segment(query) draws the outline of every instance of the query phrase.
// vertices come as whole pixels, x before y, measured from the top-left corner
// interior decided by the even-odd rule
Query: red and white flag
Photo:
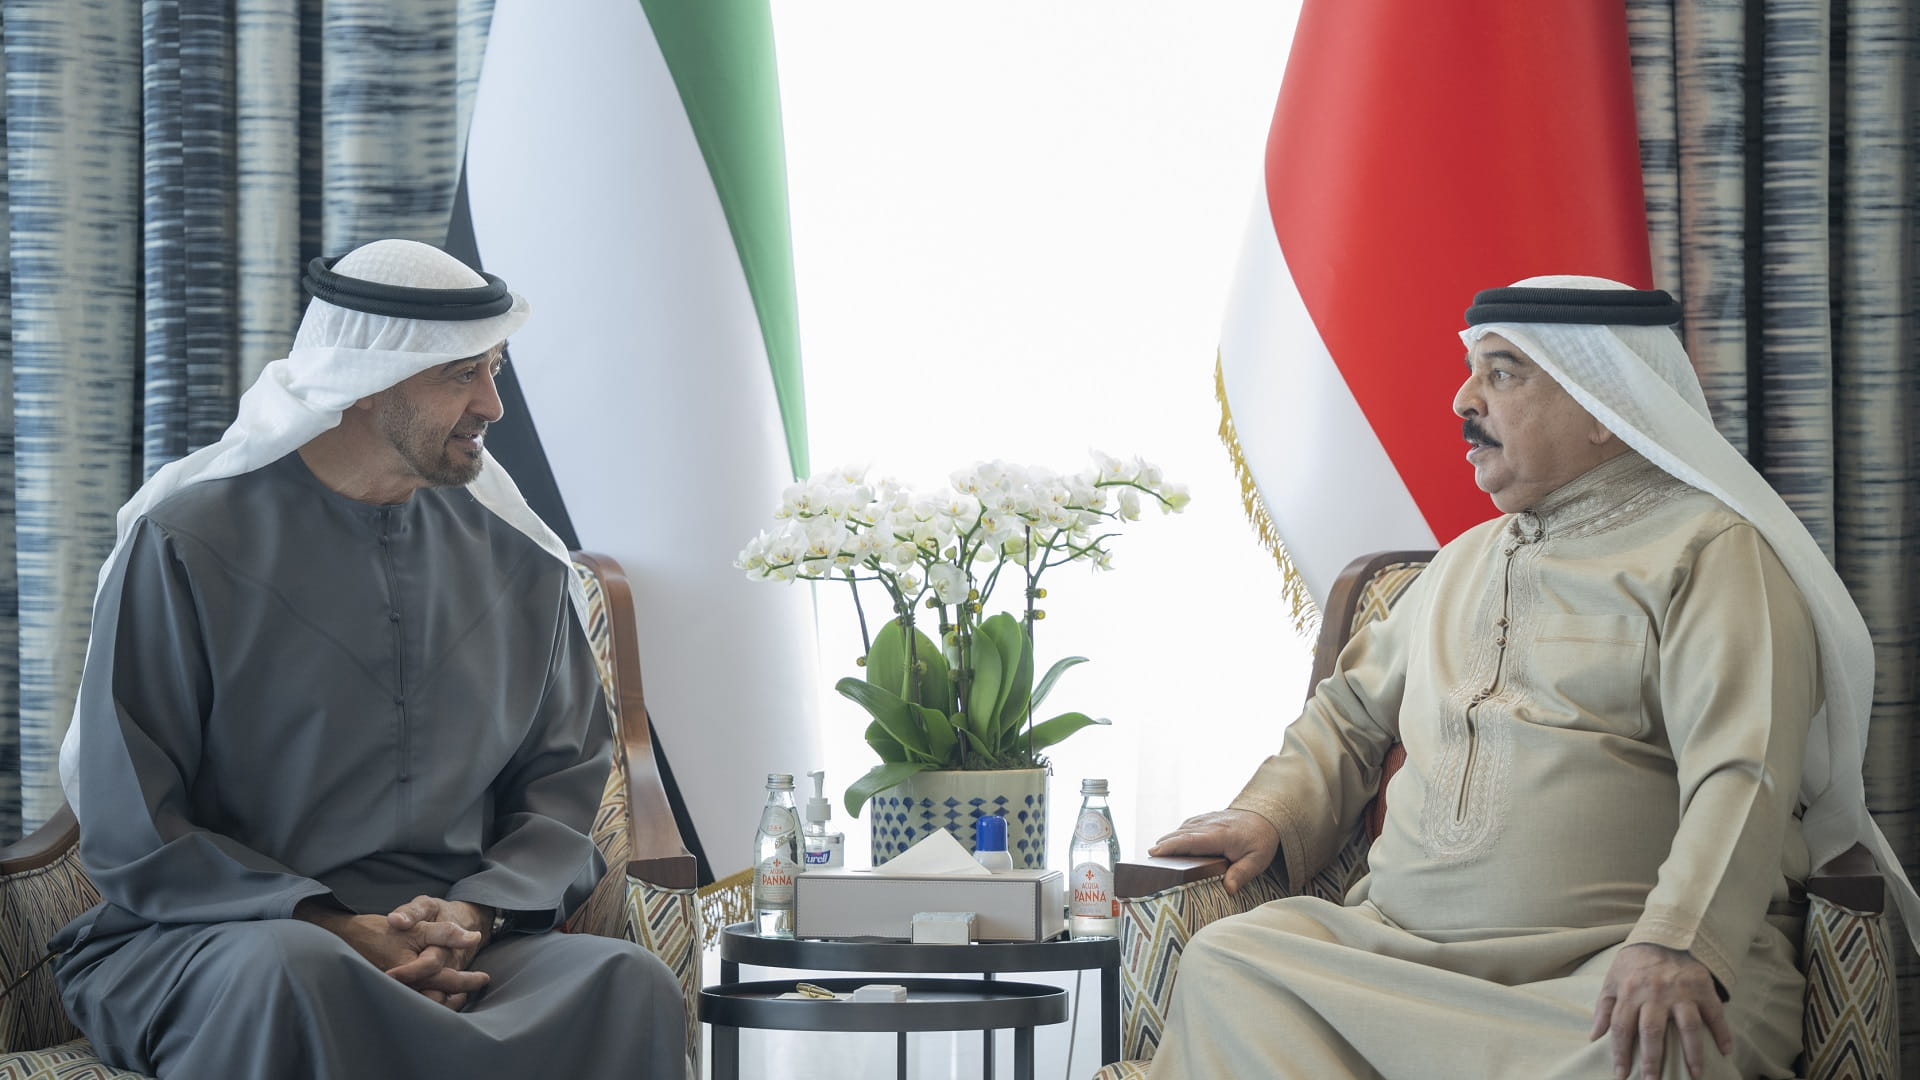
[[[1218,377],[1225,437],[1241,472],[1249,513],[1287,574],[1297,622],[1306,625],[1342,567],[1356,555],[1379,549],[1434,547],[1497,512],[1473,481],[1451,400],[1465,373],[1457,331],[1474,292],[1538,274],[1592,274],[1649,288],[1651,275],[1624,6],[1617,0],[1516,4],[1505,0],[1304,0],[1267,143],[1264,170],[1221,336]]]

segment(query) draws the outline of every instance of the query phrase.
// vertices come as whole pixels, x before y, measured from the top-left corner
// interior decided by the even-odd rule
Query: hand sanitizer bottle
[[[817,770],[807,773],[814,783],[814,795],[807,802],[806,823],[803,829],[804,857],[807,870],[837,869],[844,865],[844,835],[837,832],[828,832],[826,824],[831,815],[830,804],[824,796],[824,770]]]

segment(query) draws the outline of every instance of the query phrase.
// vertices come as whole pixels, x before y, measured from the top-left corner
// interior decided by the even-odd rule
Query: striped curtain
[[[1723,433],[1749,455],[1820,541],[1848,584],[1875,638],[1877,682],[1867,760],[1868,803],[1910,873],[1920,873],[1920,534],[1920,323],[1920,16],[1910,0],[1628,0],[1656,283],[1683,297],[1685,338]],[[1920,963],[1902,947],[1903,1059],[1920,1062]]]
[[[388,235],[444,243],[493,4],[491,0],[3,0],[0,4],[0,63],[4,63],[4,167],[0,201],[9,257],[0,263],[0,839],[40,822],[61,803],[54,767],[83,662],[95,575],[113,543],[114,511],[142,480],[167,462],[216,440],[232,417],[238,390],[288,347],[304,302],[297,283],[301,261]]]

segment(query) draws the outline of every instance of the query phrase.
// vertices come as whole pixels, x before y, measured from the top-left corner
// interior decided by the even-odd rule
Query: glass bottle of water
[[[1106,779],[1084,779],[1081,788],[1083,800],[1075,826],[1070,852],[1070,894],[1068,926],[1071,937],[1117,936],[1119,907],[1113,892],[1113,872],[1120,851],[1108,804],[1108,785]]]
[[[791,938],[794,933],[793,915],[796,877],[803,869],[800,841],[801,830],[793,792],[792,774],[770,773],[767,778],[767,797],[756,836],[752,898],[758,932],[761,936]]]

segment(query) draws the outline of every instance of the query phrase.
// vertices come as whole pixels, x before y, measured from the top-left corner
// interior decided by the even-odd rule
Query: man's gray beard
[[[471,459],[467,458],[463,452],[457,452],[443,439],[438,460],[426,460],[414,453],[412,448],[404,441],[395,441],[396,448],[415,474],[432,487],[464,486],[476,479],[484,466],[484,459],[476,453]]]
[[[429,470],[415,464],[415,471],[432,486],[465,486],[477,478],[484,466],[484,460],[476,454],[471,460],[463,461],[453,451],[447,450],[436,467]]]
[[[418,414],[405,399],[396,395],[383,406],[380,415],[381,430],[390,444],[417,477],[434,487],[467,485],[477,478],[484,465],[484,458],[477,452],[469,459],[450,448],[451,431],[440,439],[436,460],[417,452],[414,444],[418,426]]]

